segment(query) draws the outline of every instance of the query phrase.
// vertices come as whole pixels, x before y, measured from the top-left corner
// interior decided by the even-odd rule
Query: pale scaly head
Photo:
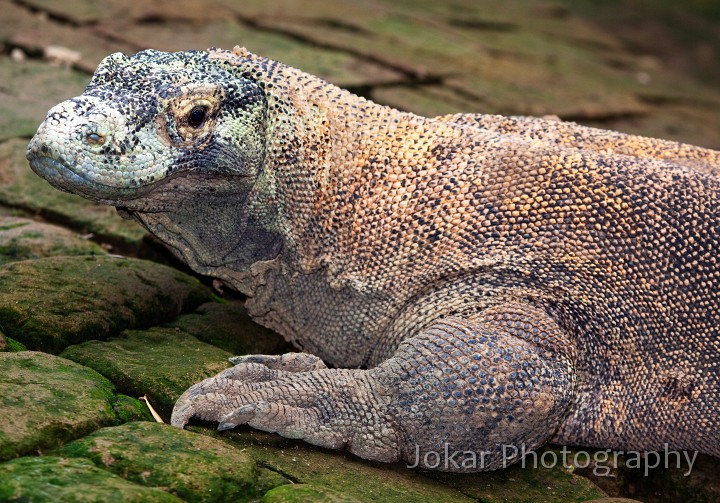
[[[250,201],[269,185],[257,182],[262,176],[266,153],[268,102],[262,84],[246,76],[235,66],[213,59],[204,51],[165,53],[149,50],[129,57],[119,53],[104,58],[83,95],[64,102],[51,109],[28,146],[27,157],[33,170],[57,188],[118,207],[122,213],[137,218],[195,269],[208,273],[221,266],[239,269],[255,260],[278,254],[279,241],[267,233],[275,216],[267,206],[259,216],[248,211]]]
[[[33,170],[58,188],[80,194],[91,199],[119,206],[148,193],[148,188],[188,173],[252,176],[262,167],[265,151],[265,125],[267,105],[264,93],[257,83],[234,75],[230,67],[209,59],[207,52],[165,53],[150,50],[128,57],[118,52],[103,60],[83,94],[51,108],[28,147],[27,156]]]

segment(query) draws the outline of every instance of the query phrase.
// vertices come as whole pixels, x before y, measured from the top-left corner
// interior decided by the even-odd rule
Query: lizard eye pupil
[[[194,128],[200,128],[204,123],[206,119],[207,113],[206,107],[200,106],[195,106],[190,112],[187,117],[187,121],[188,125]]]

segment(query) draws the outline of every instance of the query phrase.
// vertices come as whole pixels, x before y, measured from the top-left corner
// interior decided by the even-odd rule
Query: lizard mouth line
[[[174,201],[165,199],[161,201],[151,196],[159,189],[190,173],[179,171],[174,173],[151,184],[137,187],[117,187],[101,183],[91,179],[81,173],[76,172],[64,162],[46,155],[31,155],[29,159],[30,166],[35,173],[43,178],[56,188],[65,192],[80,195],[97,203],[124,208],[129,211],[149,213],[175,211],[181,201],[191,193],[189,192]]]
[[[125,199],[137,196],[138,188],[123,188],[111,186],[94,181],[78,173],[62,162],[49,156],[33,156],[30,160],[30,166],[35,173],[44,178],[55,187],[66,192],[79,194],[90,199],[101,203],[114,205]]]

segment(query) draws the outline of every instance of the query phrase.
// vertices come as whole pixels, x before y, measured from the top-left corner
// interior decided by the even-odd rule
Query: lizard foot
[[[218,430],[225,430],[243,424],[265,431],[277,433],[288,438],[301,439],[315,445],[336,449],[345,448],[364,458],[388,462],[400,459],[397,435],[386,411],[389,398],[383,394],[377,380],[373,378],[372,371],[348,369],[327,369],[317,357],[298,353],[279,356],[250,356],[234,358],[239,364],[188,389],[176,403],[171,420],[172,426],[183,427],[192,417],[219,422]]]

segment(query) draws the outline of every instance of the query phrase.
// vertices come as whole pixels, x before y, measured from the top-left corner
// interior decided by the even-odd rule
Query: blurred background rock
[[[558,0],[554,2],[522,0],[491,1],[487,0],[368,0],[364,1],[288,0],[219,0],[204,2],[185,0],[131,0],[120,2],[89,0],[0,0],[0,79],[0,137],[30,136],[49,106],[79,91],[103,56],[116,51],[131,53],[147,48],[171,51],[243,45],[252,51],[310,72],[376,101],[424,115],[464,112],[538,115],[551,114],[590,125],[685,141],[720,149],[720,3],[715,0]],[[61,75],[63,66],[71,70]]]

